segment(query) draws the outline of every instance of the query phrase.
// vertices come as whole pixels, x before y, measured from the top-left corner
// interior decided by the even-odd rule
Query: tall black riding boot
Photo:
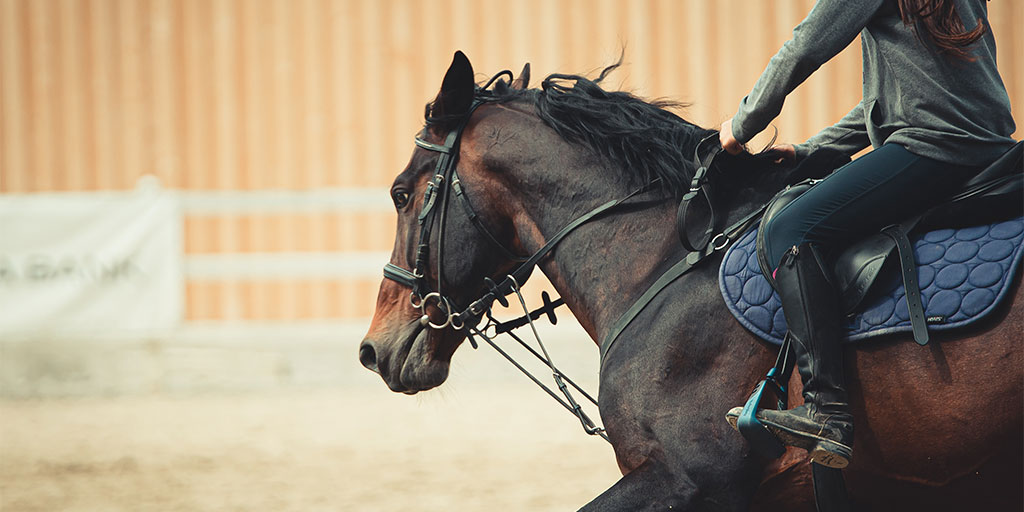
[[[853,427],[844,380],[842,347],[839,334],[840,309],[837,291],[827,278],[827,269],[810,243],[791,248],[783,257],[775,278],[792,342],[796,365],[803,383],[804,404],[789,410],[762,409],[756,413],[757,418],[785,444],[807,449],[813,462],[835,468],[847,467],[852,454]]]

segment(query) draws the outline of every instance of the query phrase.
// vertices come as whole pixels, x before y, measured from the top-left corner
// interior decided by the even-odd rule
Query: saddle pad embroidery
[[[1010,221],[959,229],[945,229],[911,236],[925,311],[930,331],[947,330],[965,326],[982,318],[995,308],[1007,294],[1024,252],[1024,216]],[[787,328],[780,300],[760,271],[756,254],[756,226],[738,240],[726,253],[719,271],[720,288],[728,308],[742,325],[763,339],[775,344],[781,344]],[[850,342],[898,332],[912,332],[903,286],[896,271],[876,284],[876,290],[889,290],[885,293],[872,293],[865,301],[866,305],[847,318],[845,341]]]

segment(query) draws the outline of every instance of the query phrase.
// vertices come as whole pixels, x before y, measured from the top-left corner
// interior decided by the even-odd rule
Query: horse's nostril
[[[363,341],[359,348],[359,360],[363,366],[372,371],[379,373],[377,365],[377,359],[375,351],[371,343]]]

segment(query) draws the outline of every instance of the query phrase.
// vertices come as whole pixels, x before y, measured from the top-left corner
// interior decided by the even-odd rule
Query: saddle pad
[[[982,318],[996,307],[1010,290],[1013,276],[1021,262],[1024,245],[1024,216],[1010,221],[959,229],[946,229],[911,235],[920,286],[929,330],[938,331],[962,327]],[[781,344],[787,328],[779,297],[761,274],[756,255],[756,226],[738,240],[726,253],[719,271],[720,288],[728,308],[742,325],[763,339],[775,344]],[[845,338],[848,342],[866,339],[876,336],[912,330],[903,287],[897,272],[888,272],[875,287],[859,310],[847,317]]]

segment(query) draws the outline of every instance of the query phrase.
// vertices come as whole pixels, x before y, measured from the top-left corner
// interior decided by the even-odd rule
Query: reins
[[[420,148],[440,154],[433,177],[428,183],[418,220],[420,231],[413,270],[409,270],[388,262],[383,269],[385,277],[411,288],[410,301],[413,307],[421,311],[421,326],[437,330],[447,329],[464,330],[471,345],[477,349],[476,337],[481,338],[577,418],[587,433],[609,440],[604,428],[597,425],[583,410],[570,391],[570,386],[582,394],[596,407],[599,403],[555,366],[534,325],[534,320],[545,315],[556,324],[554,310],[565,302],[560,298],[552,302],[545,292],[542,296],[545,305],[533,311],[529,311],[520,289],[540,262],[567,236],[579,227],[626,204],[632,198],[656,188],[661,179],[655,179],[625,196],[602,204],[568,223],[528,257],[519,256],[499,242],[481,221],[467,198],[456,171],[461,135],[474,111],[489,101],[487,88],[499,77],[512,74],[504,70],[477,90],[470,108],[457,126],[448,133],[443,144],[434,144],[417,136],[415,143]],[[441,289],[445,225],[449,201],[453,193],[474,227],[507,258],[521,264],[498,283],[485,276],[486,293],[460,311]],[[708,190],[708,173],[721,148],[716,143],[708,154],[701,156],[701,147],[712,137],[708,137],[696,145],[694,159],[697,171],[679,209],[680,218],[685,217],[692,200],[702,196],[710,212],[710,222],[695,245],[682,235],[685,227],[679,228],[682,242],[689,254],[660,277],[627,309],[600,343],[601,364],[616,339],[654,298],[663,289],[714,253],[725,248],[759,219],[766,206],[758,209],[713,237],[716,221]],[[508,334],[550,369],[556,385],[564,398],[560,397],[493,341],[499,334]],[[516,294],[524,315],[508,322],[499,322],[490,314],[494,301],[508,307],[507,295]],[[437,286],[431,291],[426,276],[430,255],[430,237],[436,222],[439,228],[437,255]],[[541,351],[536,351],[512,330],[528,324]],[[431,322],[427,307],[433,300],[447,317],[441,325]],[[485,316],[487,321],[483,328],[476,327]]]

